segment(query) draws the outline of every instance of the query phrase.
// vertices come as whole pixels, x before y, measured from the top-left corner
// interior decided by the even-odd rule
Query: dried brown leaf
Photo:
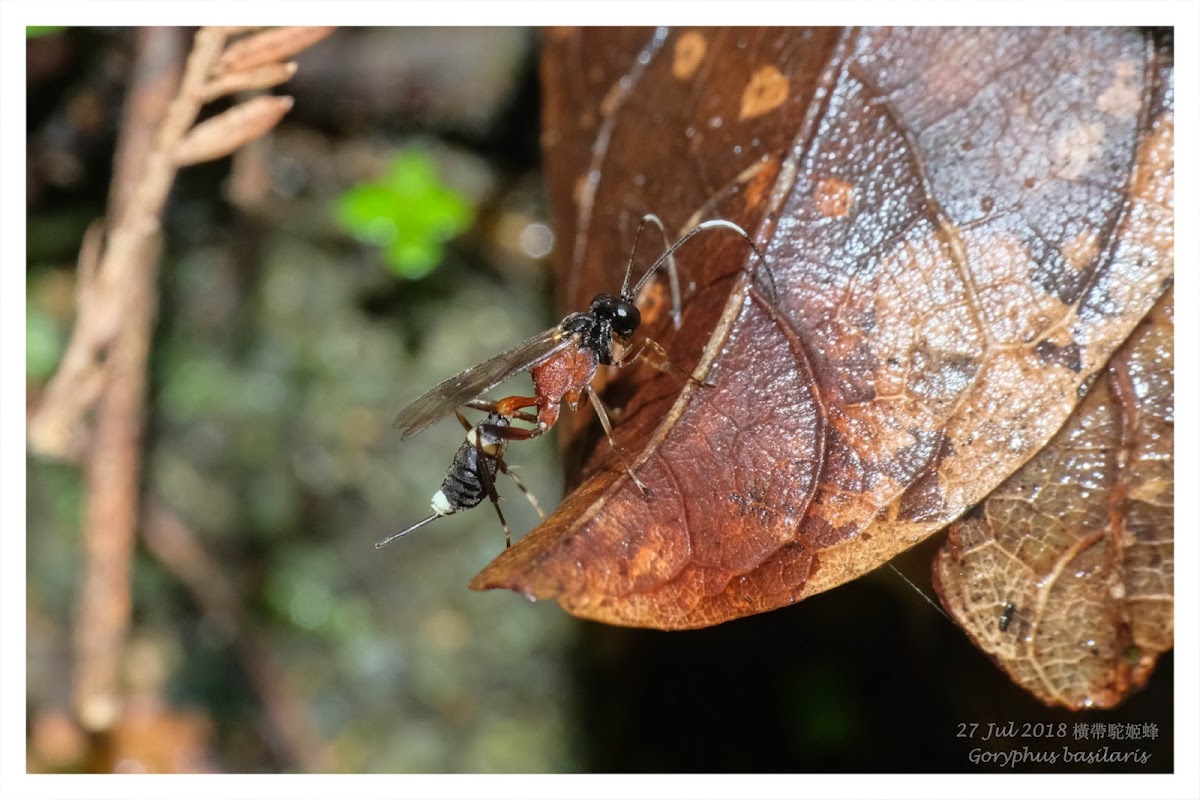
[[[703,218],[726,217],[746,228],[768,252],[777,290],[772,294],[746,275],[754,260],[743,241],[714,235],[677,255],[686,295],[682,330],[676,335],[662,319],[646,326],[680,368],[705,375],[712,386],[682,385],[674,375],[625,369],[605,394],[621,411],[615,438],[651,495],[632,487],[602,440],[584,467],[585,480],[554,515],[475,578],[473,588],[508,587],[537,598],[554,597],[573,614],[614,623],[665,628],[697,627],[786,605],[864,574],[941,528],[982,499],[1053,437],[1093,379],[1163,293],[1173,271],[1171,59],[1146,33],[1114,29],[739,30],[590,30],[557,32],[548,38],[543,65],[547,170],[561,235],[562,310],[583,309],[592,295],[618,287],[636,220],[646,211],[658,213],[676,233]]]
[[[1111,707],[1147,680],[1159,654],[1173,645],[1173,293],[1168,293],[1110,362],[1062,430],[1035,457],[997,489],[970,517],[954,524],[934,566],[935,584],[946,607],[973,640],[1019,683],[1044,702],[1075,708]]]

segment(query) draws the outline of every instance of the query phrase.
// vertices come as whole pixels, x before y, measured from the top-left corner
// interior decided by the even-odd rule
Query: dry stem
[[[204,125],[193,127],[202,105],[225,91],[267,87],[291,77],[295,65],[254,61],[252,40],[275,42],[275,52],[289,52],[281,43],[291,42],[292,53],[329,32],[286,29],[290,34],[257,33],[239,43],[242,60],[256,67],[241,73],[218,65],[233,29],[204,27],[197,33],[180,82],[181,52],[177,29],[144,29],[137,32],[138,55],[122,125],[109,208],[109,228],[101,250],[97,227],[89,231],[81,251],[77,320],[68,349],[28,426],[29,445],[37,453],[83,462],[87,480],[84,531],[85,563],[75,622],[75,708],[83,727],[96,731],[108,730],[120,714],[119,667],[131,610],[130,575],[139,496],[147,362],[157,306],[156,286],[161,214],[179,165],[226,154],[273,126],[290,105],[290,98],[258,98],[238,105]],[[96,408],[95,430],[89,440],[82,418],[94,404]]]
[[[177,101],[171,102],[182,58],[177,33],[168,29],[146,29],[138,32],[139,53],[125,116],[110,204],[114,222],[90,292],[82,301],[74,340],[99,348],[90,364],[80,365],[100,392],[94,436],[86,456],[87,490],[84,529],[85,566],[75,623],[76,664],[74,695],[76,713],[86,729],[109,729],[119,714],[118,673],[131,607],[130,577],[138,494],[146,363],[155,313],[159,218],[173,175],[160,148],[172,134],[190,125]],[[57,390],[70,393],[73,375],[60,368],[47,399]],[[144,146],[159,119],[163,119],[153,149]],[[96,363],[107,346],[107,364]],[[91,334],[91,343],[79,338]]]

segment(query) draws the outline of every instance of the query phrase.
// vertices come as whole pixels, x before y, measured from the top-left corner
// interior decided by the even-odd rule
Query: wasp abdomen
[[[478,506],[489,494],[479,470],[486,470],[490,484],[494,484],[498,464],[495,458],[484,458],[481,465],[478,450],[473,444],[464,443],[460,447],[442,484],[439,492],[434,495],[431,505],[435,513],[442,516]]]

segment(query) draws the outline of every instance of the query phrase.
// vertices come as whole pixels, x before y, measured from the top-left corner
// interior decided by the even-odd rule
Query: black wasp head
[[[624,298],[608,294],[600,294],[595,297],[591,304],[591,311],[598,319],[605,319],[611,322],[613,333],[622,337],[628,336],[637,329],[641,321],[640,312],[633,302]]]

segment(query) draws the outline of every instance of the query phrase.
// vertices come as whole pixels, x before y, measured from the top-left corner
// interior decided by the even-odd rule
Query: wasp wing
[[[401,440],[412,437],[443,417],[516,374],[529,370],[575,342],[577,336],[563,333],[556,326],[533,337],[440,383],[404,407],[394,420],[393,427],[401,429]]]

